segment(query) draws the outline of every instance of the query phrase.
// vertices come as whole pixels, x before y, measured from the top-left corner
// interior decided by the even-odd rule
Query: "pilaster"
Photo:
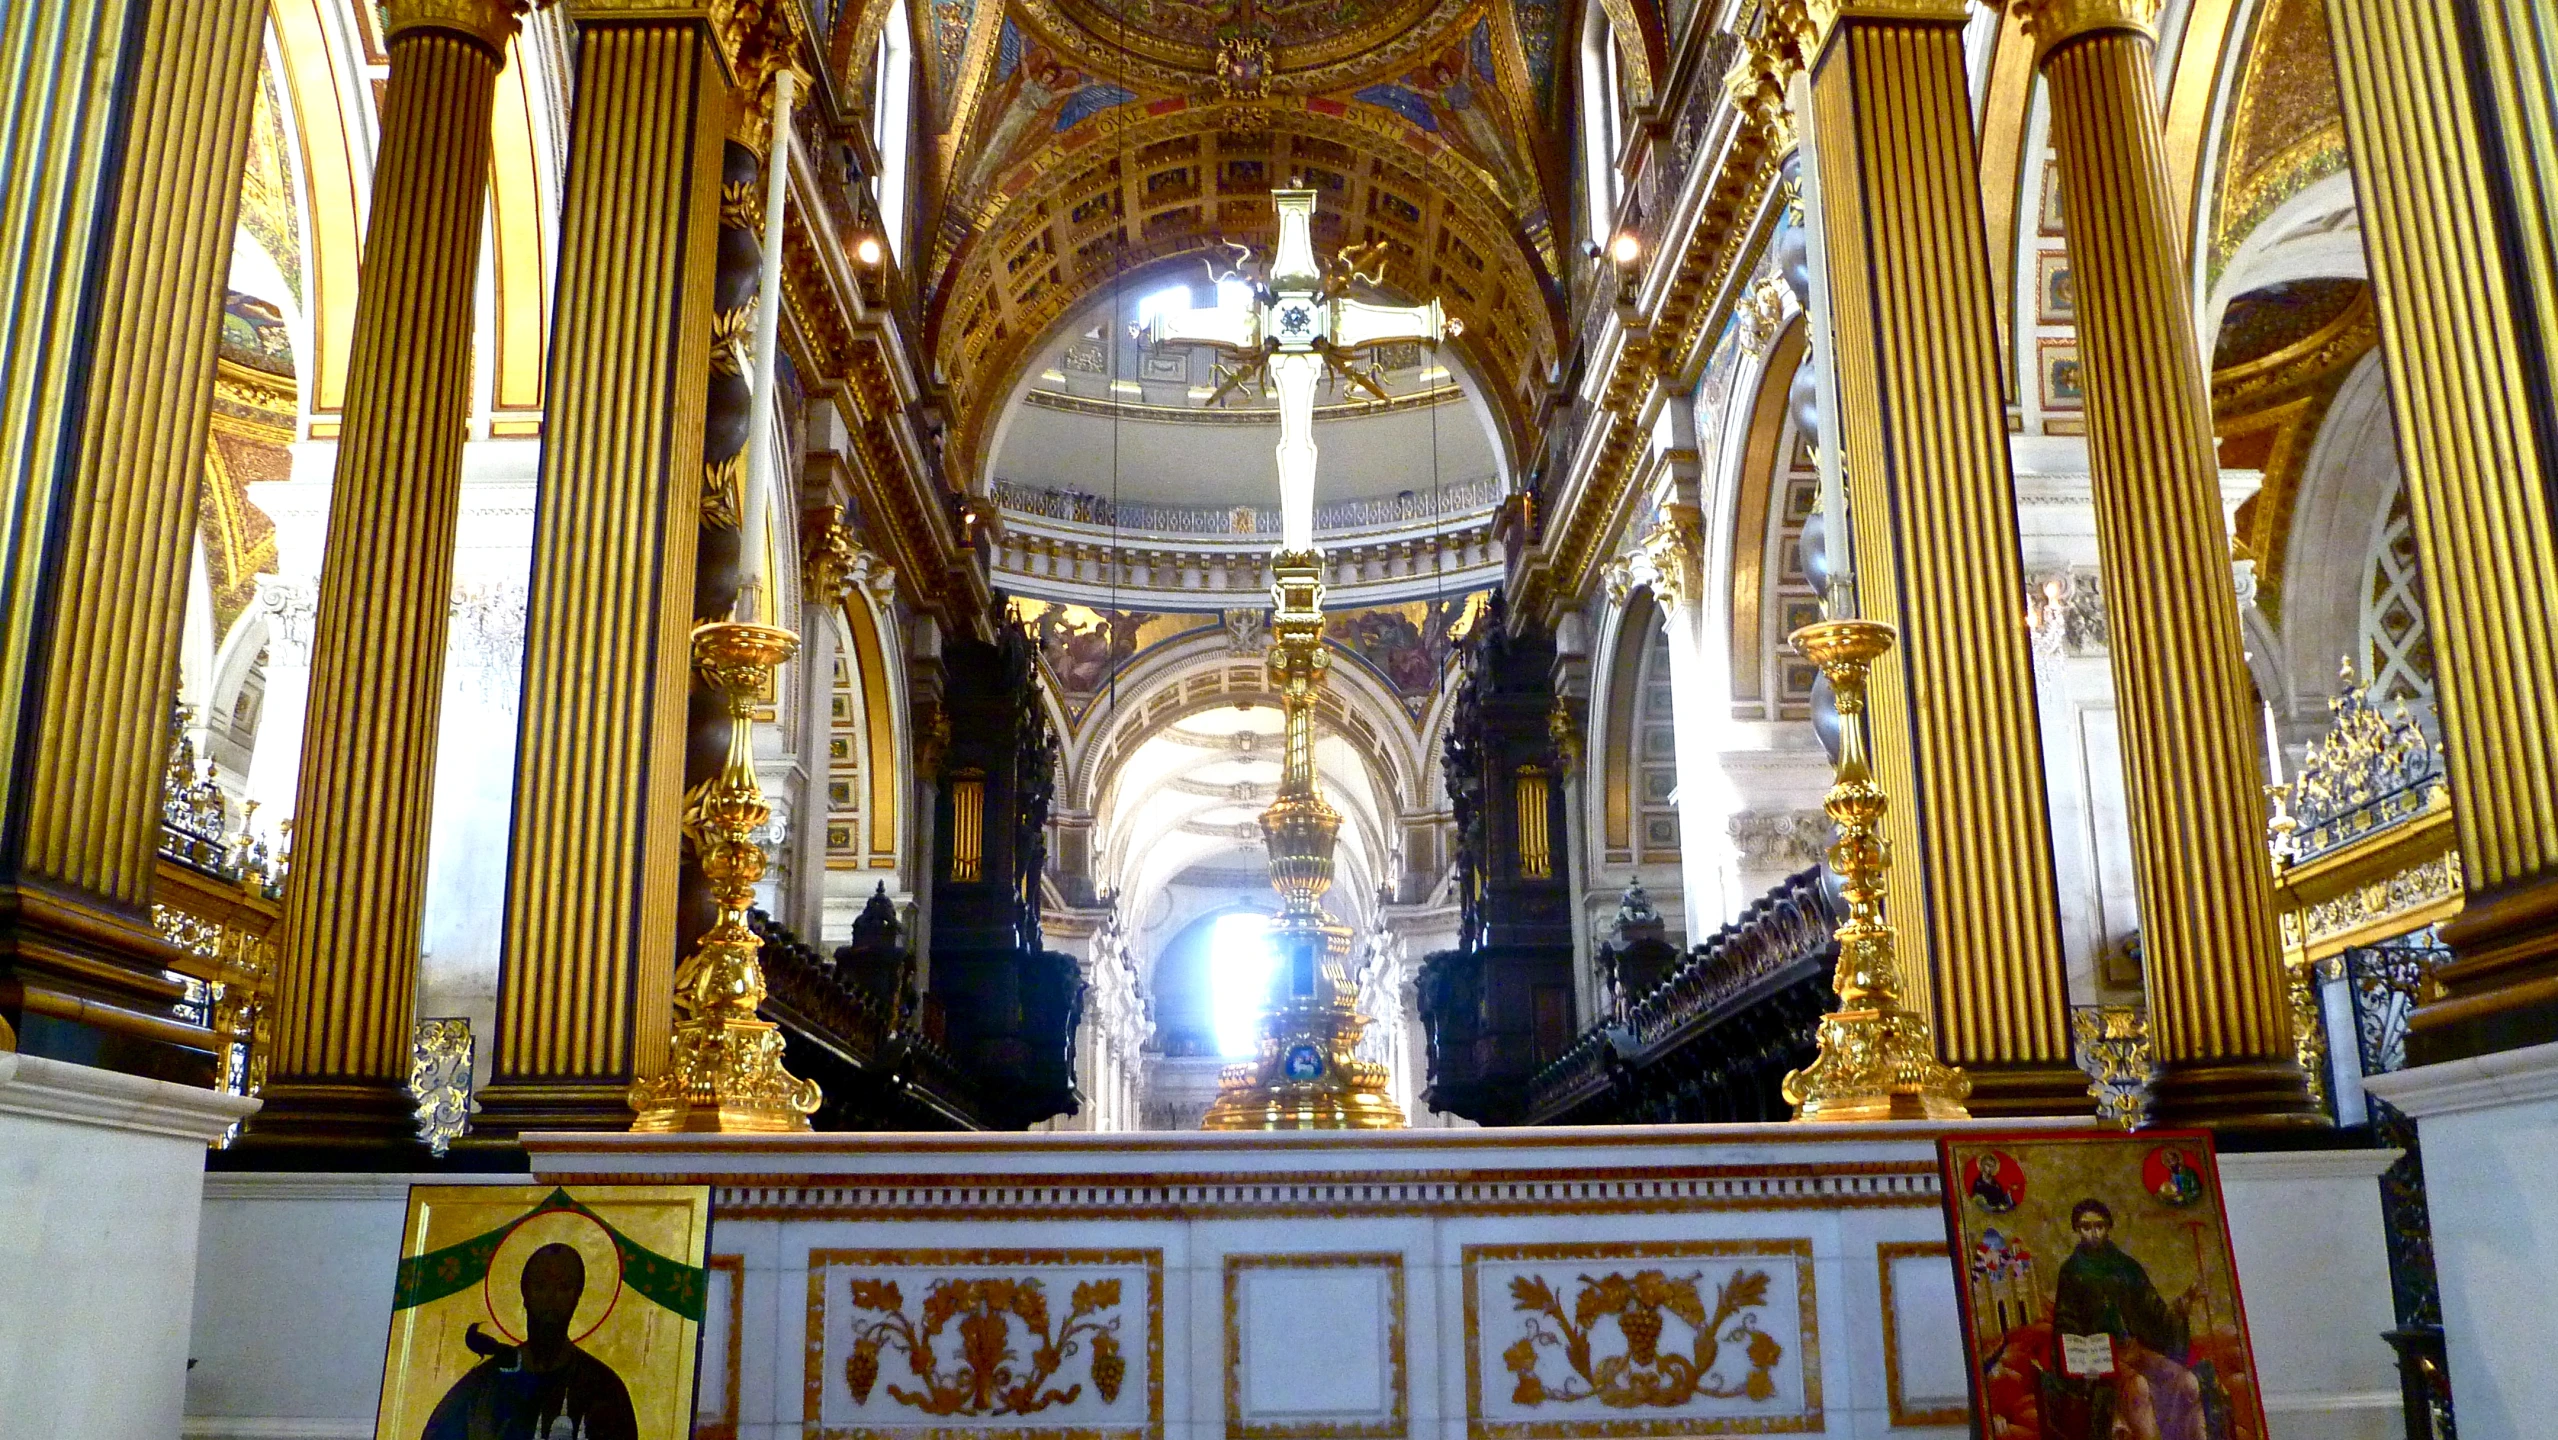
[[[664,1070],[671,1024],[689,648],[701,503],[723,141],[733,108],[722,52],[699,9],[592,0],[570,7],[580,30],[530,594],[494,1070],[475,1129],[491,1137],[534,1128],[626,1128],[630,1083]]]
[[[506,0],[409,0],[389,7],[390,72],[357,307],[344,427],[338,446],[313,643],[285,914],[277,1043],[256,1140],[272,1143],[406,1142],[413,1130],[406,1084],[426,895],[434,768],[470,386],[473,309],[490,156],[494,90],[514,12]]]
[[[1889,917],[1907,944],[1907,1004],[1930,1017],[1941,1057],[1970,1073],[1976,1115],[2085,1113],[2089,1103],[2068,1039],[2066,976],[2028,638],[2017,618],[2025,593],[2002,405],[1994,302],[1962,45],[1967,6],[1959,0],[1815,0],[1788,31],[1813,47],[1809,109],[1803,119],[1824,204],[1821,224],[1838,389],[1835,426],[1844,457],[1857,615],[1892,626],[1899,644],[1872,669],[1873,769],[1892,803],[1883,827],[1895,861]]]
[[[186,964],[148,923],[188,559],[209,421],[214,362],[266,9],[265,0],[208,0],[185,6],[34,4],[12,6],[0,29],[6,71],[0,122],[14,137],[0,247],[29,262],[12,268],[12,318],[0,344],[0,543],[11,557],[0,658],[0,737],[15,774],[4,808],[11,851],[0,907],[0,1049],[13,1022],[28,1046],[152,1073],[201,1082],[213,1039],[175,1009],[182,990],[165,973]]]
[[[2156,1080],[2151,1114],[2155,1123],[2254,1126],[2319,1123],[2294,1048],[2264,843],[2261,769],[2222,504],[2208,388],[2192,320],[2176,200],[2171,195],[2153,73],[2155,0],[2037,0],[2026,15],[2052,99],[2054,139],[2076,215],[2068,242],[2080,289],[2081,338],[2087,360],[2090,457],[2138,890]]]
[[[2553,414],[2551,342],[2558,337],[2551,231],[2557,125],[2548,52],[2528,43],[2546,8],[2516,0],[2329,0],[2338,67],[2400,443],[2439,664],[2438,712],[2468,890],[2467,912],[2444,928],[2457,960],[2436,973],[2443,992],[2410,1018],[2409,1060],[2421,1064],[2558,1039],[2558,627],[2558,414]]]

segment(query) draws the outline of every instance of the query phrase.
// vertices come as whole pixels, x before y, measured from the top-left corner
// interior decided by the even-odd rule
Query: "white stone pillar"
[[[2558,1334],[2558,1189],[2549,1179],[2558,1173],[2558,1043],[2546,1043],[2371,1076],[2363,1081],[2366,1092],[2397,1107],[2417,1121],[2448,1359],[2460,1430],[2466,1440],[2540,1440],[2549,1433],[2547,1377],[2551,1337]]]
[[[1739,809],[1737,793],[1722,763],[1718,732],[1730,723],[1731,687],[1725,606],[1706,584],[1703,523],[1694,504],[1664,504],[1660,521],[1644,538],[1628,572],[1632,582],[1648,582],[1663,618],[1670,671],[1681,844],[1682,908],[1687,943],[1699,943],[1737,913],[1744,900],[1738,879],[1739,859],[1732,837],[1732,822]]]
[[[800,765],[795,810],[801,818],[791,837],[791,884],[783,919],[804,939],[824,949],[829,878],[827,868],[827,817],[831,809],[828,788],[833,771],[831,747],[835,731],[832,710],[837,653],[840,595],[820,592],[818,576],[810,576],[811,589],[802,612],[801,647],[797,661]],[[856,915],[867,894],[855,898],[850,911]]]

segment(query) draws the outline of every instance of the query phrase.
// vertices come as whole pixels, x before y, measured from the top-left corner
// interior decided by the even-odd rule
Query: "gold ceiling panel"
[[[1014,0],[1023,20],[1078,63],[1120,83],[1185,93],[1207,89],[1218,78],[1221,39],[1250,34],[1269,45],[1268,86],[1276,94],[1307,94],[1347,88],[1397,72],[1432,45],[1452,37],[1475,13],[1475,0],[1253,0],[1248,6],[1235,0]]]
[[[972,240],[954,256],[934,328],[936,356],[948,384],[961,459],[971,459],[1032,350],[1057,324],[1099,294],[1198,255],[1227,259],[1226,240],[1266,247],[1273,237],[1269,190],[1295,176],[1322,194],[1314,234],[1319,251],[1379,239],[1389,247],[1388,283],[1400,300],[1439,297],[1465,327],[1458,344],[1516,445],[1556,352],[1554,318],[1535,262],[1486,176],[1451,151],[1422,152],[1412,147],[1398,117],[1373,107],[1316,101],[1274,106],[1266,132],[1228,131],[1230,111],[1186,106],[1133,121],[1104,144],[1049,151],[1011,179],[1011,193],[990,203]]]

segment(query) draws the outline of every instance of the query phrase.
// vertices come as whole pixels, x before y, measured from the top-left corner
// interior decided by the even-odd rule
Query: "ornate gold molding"
[[[1867,672],[1895,638],[1889,627],[1865,621],[1840,619],[1805,627],[1790,637],[1797,651],[1821,667],[1833,687],[1843,737],[1835,782],[1824,803],[1840,834],[1827,855],[1841,878],[1851,913],[1837,928],[1838,956],[1834,986],[1840,1006],[1820,1021],[1817,1057],[1808,1068],[1787,1074],[1781,1087],[1798,1120],[1851,1121],[1966,1118],[1970,1078],[1937,1060],[1927,1018],[1901,1007],[1894,930],[1882,919],[1889,859],[1880,828],[1890,800],[1867,767],[1864,717]]]
[[[392,40],[419,29],[435,29],[461,34],[503,57],[509,42],[517,35],[521,18],[532,8],[531,0],[385,0],[385,38]]]
[[[2161,0],[2007,0],[2021,18],[2026,34],[2037,42],[2037,63],[2053,48],[2069,40],[2100,31],[2133,31],[2154,42],[2157,38],[2156,21],[2162,7]]]
[[[782,1067],[783,1036],[756,1013],[767,991],[759,958],[762,941],[747,922],[755,884],[766,866],[764,851],[754,837],[771,816],[754,769],[753,710],[775,667],[796,653],[798,639],[789,631],[747,623],[701,625],[692,633],[695,669],[727,706],[731,729],[726,762],[720,774],[690,798],[684,827],[719,910],[718,920],[675,976],[675,1022],[665,1074],[639,1079],[629,1090],[634,1132],[785,1133],[805,1130],[821,1099],[817,1085],[793,1077]]]
[[[1701,601],[1705,597],[1704,561],[1705,539],[1701,513],[1696,506],[1675,503],[1661,507],[1661,518],[1640,543],[1640,551],[1651,568],[1656,595],[1668,605],[1681,606]]]

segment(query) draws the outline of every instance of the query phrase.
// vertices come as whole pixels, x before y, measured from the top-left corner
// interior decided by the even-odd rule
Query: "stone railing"
[[[1123,603],[1180,608],[1205,601],[1224,605],[1228,596],[1249,595],[1255,608],[1265,603],[1270,581],[1267,538],[1235,548],[1091,534],[1042,534],[1016,524],[990,548],[993,566],[1019,593],[1038,596],[1042,581],[1117,588]],[[1360,598],[1406,598],[1438,588],[1450,591],[1481,586],[1503,561],[1487,516],[1479,516],[1439,533],[1400,538],[1327,542],[1324,562],[1337,605]]]
[[[1837,916],[1813,866],[1785,879],[1685,958],[1665,979],[1628,1005],[1622,1019],[1610,1019],[1586,1032],[1530,1081],[1529,1124],[1656,1123],[1787,1118],[1777,1087],[1785,1072],[1810,1061],[1818,1019],[1833,1003],[1830,980]]]
[[[1280,532],[1280,514],[1274,506],[1184,506],[1122,500],[1076,491],[1030,486],[998,479],[993,486],[994,497],[1003,508],[1023,515],[1098,528],[1113,528],[1155,535],[1180,535],[1206,538],[1276,537]],[[1393,495],[1344,500],[1316,507],[1315,525],[1319,533],[1421,525],[1488,512],[1501,499],[1498,476],[1484,476],[1450,483],[1431,490],[1406,490]]]

